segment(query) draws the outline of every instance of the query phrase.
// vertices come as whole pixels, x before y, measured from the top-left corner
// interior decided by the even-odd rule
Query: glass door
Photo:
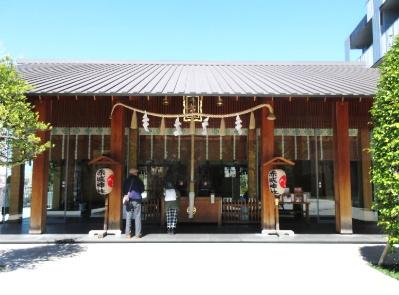
[[[284,166],[280,168],[286,171],[287,179],[287,185],[289,193],[302,192],[310,200],[309,211],[310,217],[318,222],[334,222],[335,212],[333,163],[333,138],[331,129],[285,129],[275,129],[275,156],[281,156],[294,162],[295,166]],[[288,205],[284,207],[290,208]]]
[[[334,186],[334,176],[333,153],[333,144],[332,129],[315,129],[312,141],[313,141],[312,150],[311,165],[313,168],[312,177],[312,188],[315,198],[311,207],[312,212],[317,218],[317,223],[326,222],[335,222],[335,209]]]
[[[69,223],[94,224],[87,226],[88,230],[100,225],[104,216],[105,204],[104,197],[98,194],[95,189],[95,176],[96,170],[100,167],[88,165],[91,160],[101,155],[106,155],[109,151],[110,141],[109,130],[106,128],[54,128],[52,132],[51,141],[54,146],[49,155],[50,162],[49,167],[48,192],[47,205],[47,224]]]
[[[9,198],[11,186],[11,170],[12,169],[1,166],[3,167],[0,167],[0,223],[4,223],[8,221],[9,215]]]

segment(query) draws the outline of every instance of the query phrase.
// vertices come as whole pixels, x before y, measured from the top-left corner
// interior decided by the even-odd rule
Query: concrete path
[[[399,282],[370,267],[365,259],[382,250],[383,245],[339,244],[253,243],[96,243],[75,244],[0,244],[0,264],[3,270],[0,274],[0,289],[2,294],[84,294],[157,294],[183,294],[187,295],[206,294],[339,294],[395,294],[399,289]]]
[[[5,243],[17,244],[22,243],[35,244],[60,243],[64,242],[85,243],[199,243],[243,243],[241,242],[250,243],[340,243],[363,244],[386,244],[386,236],[377,234],[355,234],[351,235],[333,234],[297,234],[293,236],[277,235],[231,233],[221,234],[205,234],[203,233],[170,235],[163,233],[146,234],[142,239],[126,239],[124,235],[119,236],[109,235],[104,238],[92,237],[86,234],[44,234],[40,235],[18,234],[0,234],[0,244]]]

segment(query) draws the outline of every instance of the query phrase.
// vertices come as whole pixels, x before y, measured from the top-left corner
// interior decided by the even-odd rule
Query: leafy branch
[[[38,113],[33,110],[33,106],[29,103],[25,95],[32,87],[25,81],[21,78],[15,69],[12,59],[8,57],[0,59],[0,166],[12,166],[20,164],[33,159],[50,147],[50,142],[42,142],[36,132],[43,131],[47,131],[51,129],[50,124],[39,121]]]

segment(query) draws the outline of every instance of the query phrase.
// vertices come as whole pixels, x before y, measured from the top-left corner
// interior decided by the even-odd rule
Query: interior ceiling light
[[[216,105],[217,103],[218,108],[219,107],[223,106],[223,99],[219,96]]]
[[[162,102],[164,106],[165,104],[165,106],[169,105],[169,101],[167,96],[165,96]]]

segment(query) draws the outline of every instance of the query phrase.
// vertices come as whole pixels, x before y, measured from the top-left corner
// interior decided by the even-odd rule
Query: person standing
[[[132,238],[132,219],[136,220],[135,221],[135,238],[142,238],[141,223],[141,209],[142,197],[141,195],[144,191],[144,184],[138,176],[138,171],[135,167],[129,170],[129,175],[124,182],[123,187],[123,192],[124,196],[123,199],[123,203],[126,209],[126,224],[125,233],[127,238]]]
[[[167,230],[168,234],[175,234],[176,230],[179,205],[178,200],[179,196],[179,192],[174,187],[172,183],[173,182],[167,181],[165,185],[164,193],[165,201],[165,208],[166,216]]]

